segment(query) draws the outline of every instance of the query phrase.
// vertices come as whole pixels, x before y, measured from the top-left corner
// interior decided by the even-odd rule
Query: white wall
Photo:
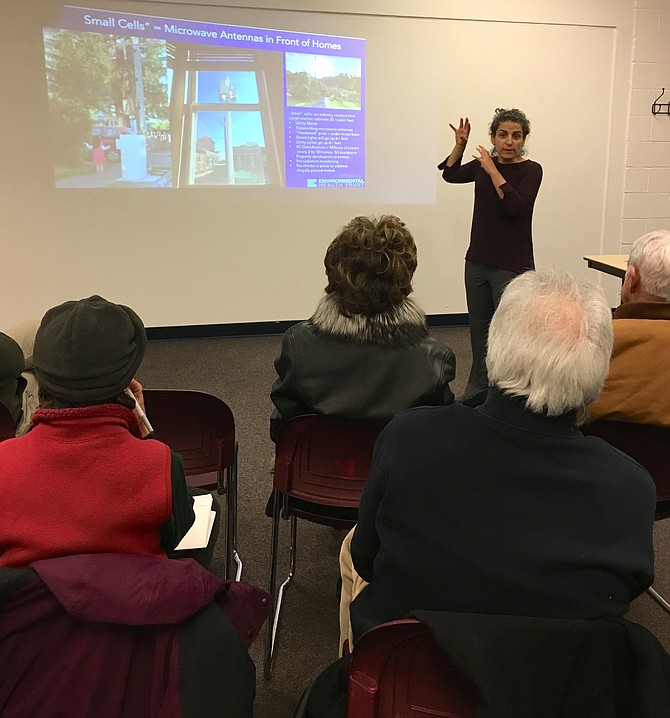
[[[651,105],[665,87],[665,94],[659,101],[667,104],[670,99],[670,3],[665,0],[637,0],[635,10],[634,38],[629,122],[626,161],[625,187],[621,241],[621,253],[628,253],[630,244],[640,235],[658,228],[670,229],[670,115],[651,115]]]
[[[0,327],[41,314],[57,302],[96,293],[133,306],[150,326],[178,325],[298,319],[309,315],[325,283],[322,261],[327,243],[353,214],[393,212],[404,218],[419,244],[419,267],[415,279],[416,296],[429,314],[463,312],[462,260],[467,244],[472,203],[471,188],[444,185],[435,167],[454,141],[448,123],[467,111],[476,122],[478,141],[484,141],[493,108],[509,102],[527,110],[533,124],[528,153],[545,167],[545,178],[534,216],[537,263],[558,264],[586,277],[599,278],[580,258],[586,253],[617,253],[629,227],[622,222],[626,181],[626,212],[632,212],[632,194],[654,196],[662,174],[649,166],[643,194],[630,188],[634,177],[625,173],[633,43],[634,0],[521,0],[510,5],[491,0],[474,0],[467,4],[449,0],[340,0],[335,13],[329,0],[235,2],[184,0],[180,3],[155,4],[157,15],[180,16],[181,7],[201,18],[216,8],[229,8],[231,17],[251,8],[266,8],[274,22],[332,24],[340,34],[359,36],[366,27],[377,33],[376,53],[386,58],[375,70],[369,65],[368,105],[397,125],[396,110],[385,88],[403,55],[403,39],[422,44],[421,51],[438,58],[429,69],[428,93],[420,82],[412,89],[422,97],[417,110],[403,120],[427,158],[425,171],[434,175],[436,203],[420,205],[386,203],[313,205],[289,202],[283,209],[241,201],[239,215],[222,224],[218,189],[173,196],[167,203],[162,191],[146,190],[125,204],[125,191],[53,191],[44,118],[48,110],[41,45],[41,22],[58,14],[59,1],[0,4],[0,29],[4,60],[0,68],[3,128],[0,134],[0,229],[2,240]],[[668,152],[667,118],[648,119],[650,133],[643,139],[656,143],[666,127],[664,149]],[[383,131],[369,136],[370,145],[388,146],[388,156],[369,173],[384,172],[384,162],[393,162],[393,149]],[[79,2],[139,13],[139,3],[116,0]],[[655,10],[667,40],[668,13]],[[430,153],[424,127],[437,127]],[[632,116],[628,162],[634,155]],[[411,71],[412,54],[403,58]],[[626,214],[626,223],[640,218]],[[643,52],[640,37],[635,52]]]

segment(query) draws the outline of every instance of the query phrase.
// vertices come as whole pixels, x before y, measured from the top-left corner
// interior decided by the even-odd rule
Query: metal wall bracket
[[[670,101],[662,103],[658,102],[663,96],[665,92],[665,88],[663,88],[661,93],[652,104],[651,111],[653,115],[663,114],[670,115]]]

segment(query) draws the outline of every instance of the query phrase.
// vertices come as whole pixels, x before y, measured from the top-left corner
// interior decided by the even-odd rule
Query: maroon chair
[[[296,572],[297,519],[302,518],[316,523],[341,529],[353,527],[357,521],[360,496],[369,473],[375,441],[384,424],[352,421],[319,415],[301,415],[291,419],[281,426],[276,441],[272,503],[273,515],[269,592],[275,599],[274,612],[269,616],[265,653],[265,677],[270,679],[283,596]],[[276,593],[277,555],[280,518],[290,519],[290,565],[288,575]]]
[[[413,618],[385,623],[366,632],[356,643],[352,652],[349,673],[348,718],[408,718],[416,716],[440,716],[452,718],[469,718],[474,715],[477,693],[474,687],[459,675],[436,643],[429,629]]]
[[[597,436],[631,457],[649,472],[656,486],[657,498],[655,521],[670,517],[670,428],[661,426],[599,419],[581,427],[583,433],[588,436]],[[670,603],[651,587],[647,591],[666,611],[670,612]]]
[[[188,485],[199,489],[214,490],[226,495],[226,548],[225,572],[226,578],[231,578],[233,562],[237,565],[235,579],[239,581],[242,571],[242,562],[237,550],[237,458],[238,448],[233,414],[228,405],[220,398],[204,392],[188,390],[145,390],[143,391],[146,413],[153,427],[156,438],[165,443],[173,450],[181,455]]]
[[[16,426],[9,411],[5,405],[0,403],[0,441],[15,437]]]

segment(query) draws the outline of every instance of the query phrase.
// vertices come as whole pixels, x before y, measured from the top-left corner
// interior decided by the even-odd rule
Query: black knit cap
[[[147,341],[144,326],[138,315],[128,307],[112,303],[95,294],[87,299],[66,302],[47,311],[37,331],[34,348],[34,367],[39,386],[55,397],[70,402],[95,402],[114,397],[126,388],[142,361]]]

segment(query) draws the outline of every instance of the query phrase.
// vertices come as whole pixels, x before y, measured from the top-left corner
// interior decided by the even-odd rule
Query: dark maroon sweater
[[[470,243],[466,256],[468,260],[519,273],[534,267],[531,224],[534,204],[542,179],[542,166],[531,160],[515,163],[501,163],[494,157],[496,166],[507,182],[500,187],[505,196],[500,199],[489,176],[481,167],[478,161],[474,160],[464,165],[459,161],[450,167],[446,166],[446,159],[438,165],[444,180],[450,183],[475,183],[475,195]]]
[[[0,714],[5,718],[32,716],[155,718],[204,718],[211,715],[227,718],[252,718],[256,671],[246,649],[256,637],[270,609],[272,599],[262,590],[239,581],[223,583],[193,560],[171,560],[155,556],[111,553],[53,558],[33,563],[30,570],[0,567]]]

